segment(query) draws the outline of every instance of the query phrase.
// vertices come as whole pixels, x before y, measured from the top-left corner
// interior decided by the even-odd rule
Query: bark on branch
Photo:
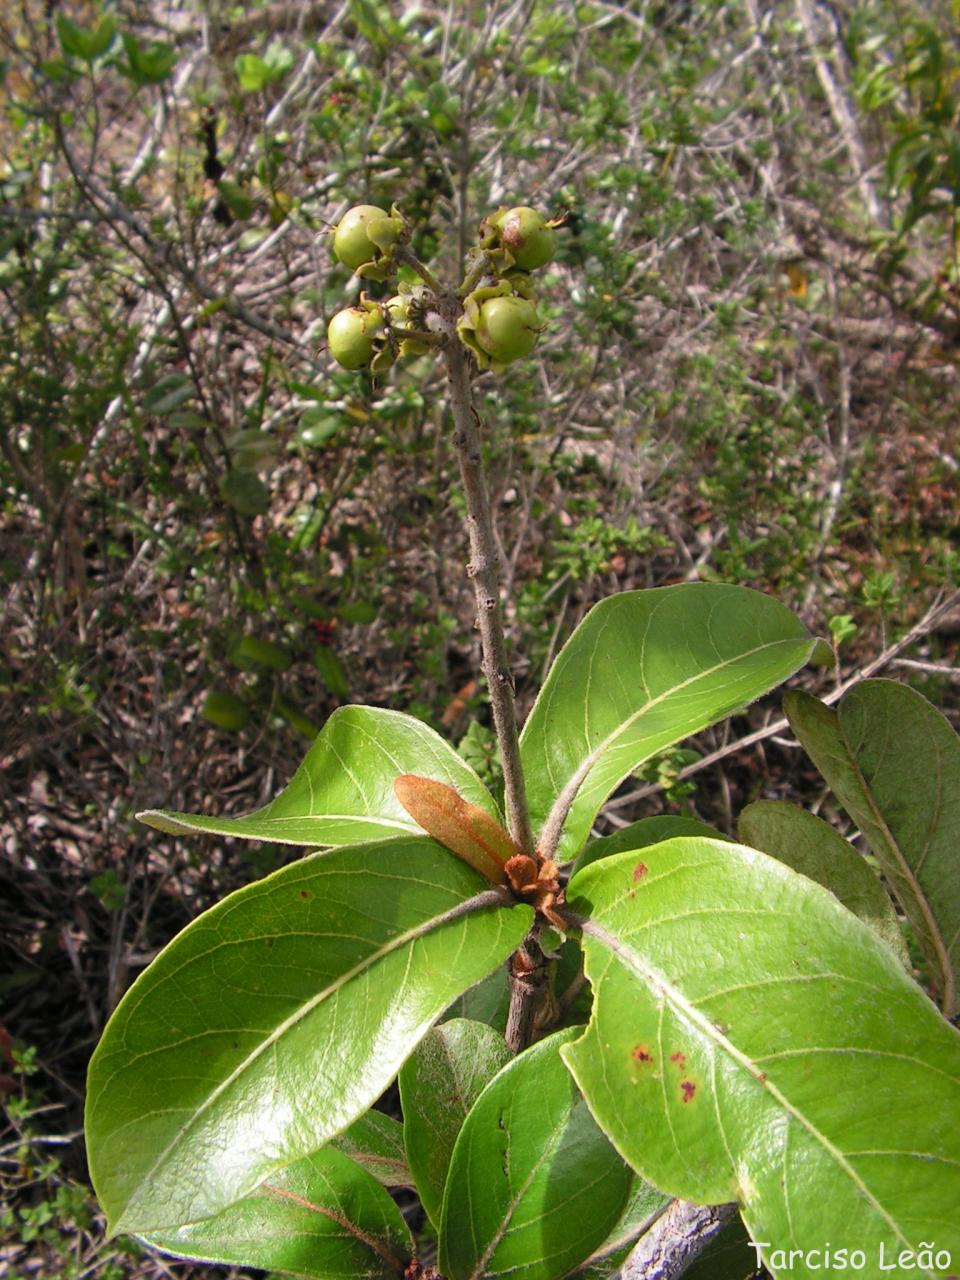
[[[621,1269],[620,1280],[678,1280],[719,1233],[735,1216],[737,1206],[733,1203],[717,1206],[699,1206],[675,1199],[638,1242]]]

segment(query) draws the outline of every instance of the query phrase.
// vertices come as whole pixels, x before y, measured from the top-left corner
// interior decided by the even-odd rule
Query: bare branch
[[[678,1280],[735,1215],[737,1206],[733,1203],[716,1206],[698,1206],[682,1200],[674,1200],[635,1246],[620,1272],[621,1280]]]

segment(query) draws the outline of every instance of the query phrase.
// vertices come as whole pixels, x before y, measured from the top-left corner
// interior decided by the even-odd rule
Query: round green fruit
[[[373,220],[390,220],[390,215],[380,207],[369,205],[359,205],[348,210],[341,219],[334,233],[333,246],[334,254],[340,262],[354,270],[364,263],[372,260],[378,252],[378,247],[369,237],[369,225]]]
[[[554,257],[556,236],[554,230],[536,209],[525,206],[508,209],[497,221],[501,245],[509,251],[518,267],[526,271],[534,270],[548,263]]]
[[[535,304],[525,299],[514,296],[492,297],[481,304],[475,332],[477,342],[498,364],[505,364],[527,355],[535,346],[539,331],[539,323]]]
[[[373,339],[383,331],[383,321],[378,313],[357,307],[351,307],[336,313],[329,322],[327,333],[328,347],[332,356],[343,368],[354,370],[368,366],[375,353]]]

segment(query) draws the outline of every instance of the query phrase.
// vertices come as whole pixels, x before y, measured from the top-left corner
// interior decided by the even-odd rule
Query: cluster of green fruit
[[[469,259],[457,332],[462,342],[473,352],[479,366],[497,369],[531,352],[541,329],[529,273],[550,262],[555,252],[555,225],[529,206],[502,209],[482,220],[479,241]],[[402,281],[397,294],[382,303],[361,294],[358,304],[335,313],[327,328],[328,347],[335,360],[346,369],[368,368],[375,374],[388,368],[398,357],[424,353],[441,342],[440,332],[429,324],[431,307],[437,301],[428,284],[412,285]],[[333,237],[333,255],[362,278],[384,281],[395,272],[397,251],[410,239],[406,222],[395,207],[388,213],[378,206],[362,205],[351,208],[339,222]]]

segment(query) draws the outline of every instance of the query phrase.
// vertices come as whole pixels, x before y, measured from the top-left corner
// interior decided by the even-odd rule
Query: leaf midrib
[[[165,824],[159,828],[168,834],[191,833],[198,830],[211,834],[242,836],[244,829],[257,828],[268,832],[273,839],[280,843],[303,844],[303,840],[285,839],[282,830],[274,829],[299,823],[340,823],[389,828],[401,835],[420,834],[420,829],[414,824],[370,814],[313,813],[275,817],[259,817],[252,814],[246,817],[230,818],[214,818],[162,810],[149,810],[136,813],[136,818],[148,825],[156,827],[159,821]]]

